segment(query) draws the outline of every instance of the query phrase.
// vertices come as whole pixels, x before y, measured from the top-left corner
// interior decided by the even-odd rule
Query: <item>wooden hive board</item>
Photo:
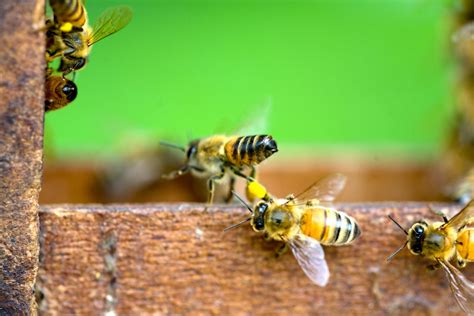
[[[0,315],[28,315],[35,314],[36,310],[33,290],[37,272],[39,247],[38,238],[38,199],[41,181],[43,144],[44,92],[44,37],[43,32],[34,31],[34,20],[43,22],[44,2],[31,0],[19,1],[1,0],[0,6],[0,181]]]
[[[41,259],[37,288],[41,294],[40,309],[48,315],[115,313],[119,315],[174,315],[195,314],[224,315],[228,314],[279,315],[462,315],[451,294],[443,271],[426,271],[427,262],[404,251],[390,263],[386,263],[387,256],[403,243],[405,235],[385,217],[390,213],[405,226],[420,218],[436,218],[423,203],[378,203],[374,204],[338,204],[339,208],[357,219],[363,230],[362,236],[351,246],[324,248],[331,275],[328,287],[320,288],[309,282],[290,252],[277,259],[274,252],[279,243],[266,241],[247,226],[223,233],[224,228],[248,216],[245,210],[234,206],[220,206],[208,207],[198,204],[180,204],[87,206],[69,205],[45,206],[40,214],[41,230]],[[473,268],[468,266],[465,271],[468,277],[474,278]],[[451,206],[451,216],[458,206]]]

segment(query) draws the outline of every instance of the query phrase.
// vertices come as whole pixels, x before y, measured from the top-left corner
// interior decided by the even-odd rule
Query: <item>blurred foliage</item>
[[[46,144],[58,155],[114,155],[118,144],[133,145],[133,138],[164,139],[185,143],[190,135],[198,137],[216,133],[230,133],[259,113],[258,107],[271,100],[267,131],[279,141],[280,147],[347,148],[368,151],[396,148],[409,153],[432,154],[440,148],[450,115],[450,71],[449,19],[451,7],[448,1],[406,0],[363,1],[359,0],[333,1],[129,1],[109,1],[87,0],[87,6],[92,23],[109,6],[127,4],[133,8],[134,18],[129,26],[93,47],[89,65],[75,76],[79,91],[78,99],[67,108],[48,114],[46,118]]]

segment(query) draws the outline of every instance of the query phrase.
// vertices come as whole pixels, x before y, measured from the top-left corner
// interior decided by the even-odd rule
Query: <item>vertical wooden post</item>
[[[36,314],[34,287],[38,265],[38,204],[42,167],[43,123],[44,115],[44,37],[42,32],[34,29],[44,18],[44,1],[30,0],[0,0],[0,177],[0,315],[27,315]]]

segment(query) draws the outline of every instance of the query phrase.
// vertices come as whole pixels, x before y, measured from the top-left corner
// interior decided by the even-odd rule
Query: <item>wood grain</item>
[[[41,230],[41,257],[38,284],[41,311],[46,315],[76,314],[81,315],[113,314],[122,315],[396,315],[462,315],[451,294],[443,271],[426,271],[427,262],[404,251],[390,263],[386,263],[386,257],[404,242],[405,235],[385,217],[391,214],[407,227],[416,220],[422,218],[436,218],[424,203],[375,203],[371,204],[340,204],[335,206],[356,218],[363,230],[361,237],[351,246],[324,248],[331,273],[328,287],[320,288],[309,282],[290,252],[276,259],[274,251],[278,244],[266,241],[247,226],[223,233],[224,228],[245,218],[249,213],[238,206],[215,206],[207,208],[200,204],[180,204],[85,206],[60,205],[43,207],[40,214]],[[473,267],[468,266],[465,271],[469,278],[474,279]],[[451,205],[450,216],[460,207]],[[436,204],[437,209],[447,205]]]
[[[38,263],[38,197],[40,188],[42,160],[44,102],[44,37],[42,32],[34,31],[34,24],[43,20],[44,1],[31,0],[1,0],[0,6],[0,181],[0,315],[30,315],[35,313],[34,286]]]

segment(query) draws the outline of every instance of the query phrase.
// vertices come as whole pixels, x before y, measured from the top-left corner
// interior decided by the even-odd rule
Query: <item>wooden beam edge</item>
[[[0,6],[0,133],[0,315],[35,315],[36,311],[34,288],[38,267],[39,241],[38,201],[41,184],[43,145],[44,109],[45,46],[44,33],[34,29],[44,23],[44,1],[30,0],[21,1],[1,0]]]

